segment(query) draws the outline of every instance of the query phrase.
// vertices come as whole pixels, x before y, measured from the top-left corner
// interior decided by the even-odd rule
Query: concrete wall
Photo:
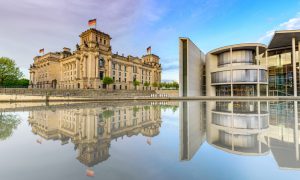
[[[179,38],[179,68],[180,72],[179,77],[180,86],[179,91],[179,96],[201,96],[202,94],[203,69],[203,65],[205,61],[205,56],[204,54],[190,39],[186,38]],[[185,48],[186,46],[186,50],[185,52]]]
[[[215,86],[211,86],[211,72],[216,70],[217,66],[217,60],[218,56],[214,55],[213,55],[209,53],[209,54],[206,55],[206,95],[209,96],[215,96],[216,93]]]
[[[200,147],[205,140],[206,137],[205,132],[206,128],[205,119],[205,104],[202,103],[204,102],[198,101],[188,101],[186,102],[180,102],[180,112],[179,110],[180,116],[180,160],[189,160],[193,158],[193,157]]]

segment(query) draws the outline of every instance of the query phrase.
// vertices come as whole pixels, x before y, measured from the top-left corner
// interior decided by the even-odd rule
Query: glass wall
[[[248,50],[239,50],[237,51],[233,51],[232,54],[232,61],[233,65],[240,64],[255,64],[254,51]],[[230,52],[226,52],[219,54],[218,59],[218,66],[225,66],[231,63],[230,56]]]
[[[293,94],[293,75],[292,56],[291,49],[287,49],[283,50],[269,51],[268,54],[269,68],[268,66],[269,80],[269,96],[292,96]],[[296,53],[296,60],[298,57],[298,53]]]
[[[233,70],[233,82],[257,82],[257,70],[254,70],[250,69],[252,70]]]
[[[257,85],[243,85],[237,84],[239,85],[233,85],[233,96],[257,96]]]
[[[242,114],[221,114],[213,112],[212,117],[212,123],[221,126],[230,127],[244,129],[254,129],[267,128],[268,126],[268,116],[267,114],[263,115],[251,114],[252,115]]]
[[[263,102],[247,101],[236,101],[230,102],[232,101],[228,101],[226,102],[222,101],[220,102],[216,102],[216,106],[215,111],[222,112],[230,112],[232,111],[234,113],[258,113],[258,102],[260,106],[260,113],[267,113],[268,111],[268,106],[267,102]]]
[[[257,70],[255,69],[243,69],[239,70],[233,70],[233,82],[257,82]],[[213,72],[212,75],[211,79],[211,83],[231,83],[231,80],[230,71],[222,71],[218,72]],[[267,74],[266,70],[260,70],[260,82],[267,82]]]
[[[210,83],[229,83],[231,82],[231,78],[230,71],[219,71],[221,72],[216,72],[212,73],[211,80],[212,82]]]
[[[216,96],[231,96],[231,86],[229,85],[223,85],[219,86],[216,86]]]

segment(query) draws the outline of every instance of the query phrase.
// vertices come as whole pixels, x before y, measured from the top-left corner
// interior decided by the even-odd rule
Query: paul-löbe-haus
[[[111,39],[110,35],[104,33],[92,27],[80,35],[80,45],[76,45],[76,49],[73,53],[69,48],[63,48],[63,52],[49,52],[44,55],[35,57],[33,63],[30,68],[30,88],[46,88],[69,89],[103,89],[132,90],[136,88],[137,90],[153,90],[157,88],[152,86],[152,85],[161,81],[161,65],[159,62],[160,59],[157,55],[151,54],[151,47],[147,48],[148,53],[141,58],[130,56],[125,57],[125,56],[112,53],[110,41]],[[111,77],[114,81],[113,85],[106,86],[102,81],[104,77]],[[139,81],[141,83],[136,87],[135,87],[133,83],[135,81]],[[145,82],[149,85],[144,86]]]
[[[215,49],[209,52],[205,55],[189,38],[179,38],[180,83],[180,96],[199,96],[203,95],[212,96],[300,96],[300,90],[299,78],[300,72],[299,64],[300,60],[300,30],[285,30],[283,31],[276,31],[268,46],[258,43],[246,43],[227,46]]]

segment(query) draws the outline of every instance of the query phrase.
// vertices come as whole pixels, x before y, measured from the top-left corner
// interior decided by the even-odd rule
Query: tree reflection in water
[[[0,113],[0,140],[4,140],[11,136],[13,133],[13,132],[17,127],[20,123],[21,122],[20,118],[16,115],[4,113]]]

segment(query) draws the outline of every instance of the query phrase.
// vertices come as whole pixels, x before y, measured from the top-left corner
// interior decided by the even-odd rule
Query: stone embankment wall
[[[109,91],[103,90],[83,89],[85,90],[80,89],[76,90],[58,89],[32,89],[12,88],[0,88],[0,94],[3,95],[17,95],[36,96],[40,96],[61,97],[140,97],[149,96],[156,93],[153,89],[153,91],[146,91],[122,90],[118,90],[114,91],[110,90]]]
[[[167,95],[169,97],[178,97],[179,95],[179,91],[177,90],[157,90],[155,91],[157,95],[158,94]]]

